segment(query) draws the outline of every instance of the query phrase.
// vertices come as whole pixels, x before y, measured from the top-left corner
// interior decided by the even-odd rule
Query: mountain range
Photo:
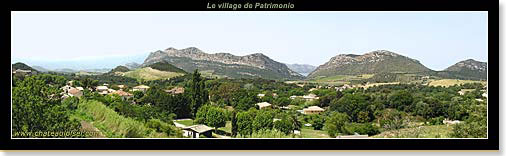
[[[311,65],[301,64],[284,64],[276,61],[263,54],[258,53],[242,56],[238,56],[227,53],[216,53],[212,54],[206,53],[195,47],[191,47],[182,49],[169,48],[152,52],[145,58],[143,63],[141,64],[135,62],[127,63],[112,70],[112,72],[144,74],[149,73],[159,73],[158,71],[177,73],[190,73],[197,69],[206,76],[237,78],[259,78],[281,80],[315,79],[340,75],[352,75],[390,73],[411,73],[449,78],[465,79],[482,80],[487,78],[487,63],[478,61],[471,59],[461,61],[441,71],[434,71],[424,66],[420,61],[386,50],[379,50],[366,53],[362,55],[350,54],[340,54],[333,57],[327,62],[317,67]],[[43,72],[52,71],[56,72],[73,73],[84,71],[98,73],[110,73],[111,69],[104,68],[100,69],[77,70],[65,68],[50,70],[40,66],[34,66],[29,68]],[[13,66],[24,68],[30,67],[23,64],[13,64]],[[167,76],[160,76],[164,78]]]
[[[242,78],[254,78],[277,79],[281,80],[286,79],[303,79],[304,76],[292,70],[282,63],[275,61],[261,53],[256,53],[243,56],[237,56],[227,53],[222,53],[208,54],[195,47],[184,48],[180,50],[173,48],[168,48],[162,51],[161,50],[150,53],[141,66],[145,66],[162,61],[166,61],[171,64],[188,72],[192,72],[196,69],[208,74],[219,77]]]

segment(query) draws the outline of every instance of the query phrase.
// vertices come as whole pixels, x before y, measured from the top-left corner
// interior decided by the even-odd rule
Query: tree
[[[487,109],[485,105],[473,105],[471,109],[472,110],[470,114],[469,118],[462,123],[456,124],[453,130],[451,134],[450,132],[450,136],[460,138],[486,138],[487,136]]]
[[[278,106],[285,106],[289,105],[291,101],[290,100],[289,98],[285,97],[281,97],[274,99],[274,104]]]
[[[257,131],[261,129],[272,129],[273,125],[273,120],[274,116],[273,113],[267,110],[260,110],[256,115],[253,122],[253,129]]]
[[[200,124],[205,124],[206,122],[207,117],[207,113],[212,106],[208,105],[204,105],[202,106],[201,106],[197,112],[197,114],[196,114],[194,122]]]
[[[134,98],[135,99],[141,99],[144,95],[145,94],[141,91],[135,91],[133,92]]]
[[[331,103],[330,108],[330,110],[335,111],[342,112],[346,113],[350,117],[352,121],[357,122],[359,121],[359,113],[363,111],[362,115],[361,120],[368,119],[364,117],[364,115],[369,116],[369,115],[373,116],[367,110],[367,109],[370,104],[370,99],[367,95],[360,93],[356,93],[354,94],[345,94],[342,98],[338,99],[334,99]]]
[[[413,103],[413,99],[412,94],[405,90],[402,90],[394,92],[388,96],[388,106],[389,108],[393,108],[404,111],[406,107],[407,107]]]
[[[326,130],[330,137],[334,138],[341,133],[345,133],[346,131],[344,128],[345,124],[349,122],[350,121],[350,117],[344,113],[335,112],[331,112],[333,113],[327,118],[325,123],[324,128]]]
[[[194,117],[195,117],[199,107],[208,102],[208,93],[205,87],[205,81],[201,76],[197,69],[193,73],[191,81],[189,83],[189,90],[188,92],[191,98],[191,103],[192,113]]]
[[[280,120],[275,121],[273,125],[273,128],[278,130],[288,135],[289,134],[293,132],[294,128],[292,123],[290,119],[285,116],[286,117],[284,117]]]
[[[312,127],[316,130],[321,130],[323,127],[325,123],[325,122],[324,118],[317,114],[312,114],[311,117],[311,123]]]
[[[375,126],[370,123],[346,123],[345,126],[346,134],[352,135],[356,133],[363,135],[367,134],[368,135],[370,136],[378,134],[380,131],[379,132],[379,127]]]
[[[218,127],[224,127],[226,123],[226,116],[224,110],[220,108],[216,107],[212,107],[207,111],[206,120],[206,124],[210,126],[215,128],[215,132],[217,132]]]
[[[230,134],[234,137],[236,136],[238,131],[237,120],[237,112],[235,111],[232,112],[231,123],[231,127],[232,125],[231,132],[233,134]]]
[[[62,103],[59,97],[59,87],[66,83],[64,77],[45,74],[41,75],[37,75],[26,77],[22,81],[18,81],[16,85],[12,90],[12,126],[13,132],[26,132],[49,131],[57,132],[70,131],[78,131],[80,126],[78,121],[70,119],[70,115],[75,107],[74,103],[76,99],[71,99]],[[27,137],[36,137],[34,136],[24,136]],[[22,136],[14,136],[17,137],[24,137]]]
[[[381,114],[380,117],[378,117],[381,127],[387,130],[394,130],[402,128],[406,126],[407,122],[404,117],[405,115],[401,112],[395,109],[385,109],[379,114]]]
[[[237,113],[236,117],[237,119],[237,131],[240,135],[244,136],[248,136],[252,134],[253,132],[253,123],[255,116],[255,112],[253,111],[245,111]]]

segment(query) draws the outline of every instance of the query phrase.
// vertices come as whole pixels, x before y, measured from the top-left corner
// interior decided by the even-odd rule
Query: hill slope
[[[169,72],[183,73],[186,74],[187,72],[182,69],[179,68],[171,64],[164,60],[159,62],[157,62],[149,65],[147,66],[157,70]]]
[[[12,64],[12,67],[13,71],[17,69],[24,70],[28,70],[35,71],[39,72],[38,71],[31,67],[23,63],[19,62],[16,62],[18,63]]]
[[[172,72],[162,71],[149,67],[145,67],[143,68],[139,68],[135,70],[123,73],[122,76],[133,78],[139,80],[147,80],[147,81],[163,79],[167,79],[179,76],[185,75],[184,73]]]
[[[328,62],[320,66],[307,76],[310,78],[314,78],[320,76],[349,75],[369,74],[382,73],[412,73],[427,72],[431,70],[423,65],[418,61],[386,50],[378,50],[361,55],[347,54],[341,54],[331,58]]]
[[[482,79],[487,79],[487,63],[478,61],[472,59],[468,59],[468,60],[461,61],[443,70],[443,72],[445,72],[456,78],[463,79],[478,79],[484,80]],[[444,74],[446,73],[441,73]]]
[[[301,79],[303,76],[289,69],[286,65],[273,60],[266,56],[260,53],[257,53],[244,56],[237,56],[227,53],[208,54],[194,47],[179,50],[174,48],[169,48],[163,51],[159,51],[153,52],[147,57],[142,66],[147,66],[164,60],[171,64],[188,72],[193,72],[196,68],[200,71],[205,71],[208,73],[225,77],[238,78],[251,78],[260,77],[268,79]]]

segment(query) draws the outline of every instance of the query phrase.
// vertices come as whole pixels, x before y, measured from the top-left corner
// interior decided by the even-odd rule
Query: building
[[[62,89],[64,93],[68,93],[68,90],[72,89],[72,87],[68,85],[66,85],[60,88]]]
[[[303,109],[303,114],[318,114],[325,111],[324,109],[317,106],[310,106],[310,107]]]
[[[211,138],[212,136],[212,130],[214,129],[205,125],[199,124],[201,125],[194,125],[183,128],[183,136],[194,138],[199,138],[202,136],[206,136],[204,137]]]
[[[83,92],[78,89],[74,88],[72,88],[68,90],[68,95],[72,97],[81,97],[83,94]]]
[[[310,93],[312,94],[307,95],[303,95],[305,96],[301,97],[307,101],[311,101],[315,99],[319,99],[319,97],[318,97],[314,94]]]
[[[256,95],[260,98],[262,98],[266,95],[264,94],[258,94]]]
[[[97,86],[96,89],[99,93],[100,92],[108,91],[109,88],[106,86]]]
[[[81,91],[84,91],[84,88],[82,87],[77,87],[75,88]]]
[[[255,104],[260,108],[258,109],[269,108],[271,107],[271,104],[267,102],[263,102]]]
[[[117,85],[117,87],[121,90],[126,88],[126,85]]]
[[[483,97],[488,98],[488,95],[485,91],[482,95]]]
[[[344,91],[346,89],[352,88],[350,85],[346,84],[342,85],[344,86],[338,87],[335,89],[338,91]]]
[[[133,87],[133,89],[131,90],[136,91],[140,91],[145,92],[151,87],[144,85],[141,85]]]
[[[121,96],[122,98],[126,98],[127,99],[133,97],[133,94],[120,90],[116,91],[115,91],[109,94],[115,94]]]
[[[164,91],[170,94],[180,94],[184,93],[184,88],[182,87],[173,87],[175,88],[168,90],[166,90]]]

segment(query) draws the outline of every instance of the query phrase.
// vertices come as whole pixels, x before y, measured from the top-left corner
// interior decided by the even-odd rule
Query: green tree
[[[291,101],[290,100],[289,98],[285,97],[281,97],[274,99],[274,104],[278,106],[285,106],[289,105]]]
[[[231,123],[231,127],[232,125],[231,132],[233,134],[230,134],[234,137],[236,136],[238,132],[237,119],[237,112],[235,111],[232,112]]]
[[[326,118],[324,129],[326,130],[330,137],[334,138],[341,133],[346,133],[346,131],[344,128],[345,124],[349,122],[350,121],[350,117],[347,114],[343,113],[336,112],[332,112],[329,117]]]
[[[274,115],[273,113],[267,110],[260,110],[256,115],[254,120],[253,122],[253,126],[254,130],[267,129],[272,129],[273,125],[273,121]]]
[[[368,118],[364,118],[364,116],[367,116],[372,115],[367,111],[370,104],[370,99],[367,95],[360,93],[356,93],[354,94],[345,94],[342,98],[338,99],[334,99],[331,103],[330,108],[331,111],[335,111],[342,112],[346,113],[350,117],[352,121],[357,122],[359,121],[359,113],[362,112],[361,119],[362,120],[366,119],[369,120]],[[363,114],[364,112],[367,114]]]
[[[312,127],[316,130],[321,130],[323,127],[325,123],[325,122],[324,118],[320,115],[316,114],[312,114],[311,117],[311,123]]]
[[[280,120],[275,121],[273,125],[273,128],[278,130],[288,135],[288,134],[292,133],[294,129],[293,124],[291,120],[292,119],[290,119],[285,116],[286,117],[284,117]]]
[[[255,116],[255,112],[253,111],[245,111],[237,113],[236,117],[237,119],[237,131],[240,135],[244,136],[248,136],[252,134],[253,132],[253,123]]]
[[[41,75],[36,75],[24,78],[24,80],[17,82],[17,86],[12,88],[12,126],[13,132],[27,132],[48,131],[52,131],[56,132],[61,131],[71,131],[73,130],[78,131],[80,126],[78,121],[69,119],[73,110],[68,108],[75,108],[73,101],[76,99],[71,99],[62,103],[57,95],[59,95],[60,90],[59,89],[65,82],[64,77],[45,74]]]
[[[215,128],[215,132],[217,132],[218,127],[224,127],[226,123],[226,118],[227,118],[223,109],[216,107],[212,107],[207,111],[206,120],[206,124],[210,126]]]
[[[189,83],[189,90],[188,92],[191,98],[191,108],[193,116],[195,117],[197,112],[200,107],[208,102],[208,93],[205,86],[205,81],[201,76],[197,69],[193,73],[191,81]]]

